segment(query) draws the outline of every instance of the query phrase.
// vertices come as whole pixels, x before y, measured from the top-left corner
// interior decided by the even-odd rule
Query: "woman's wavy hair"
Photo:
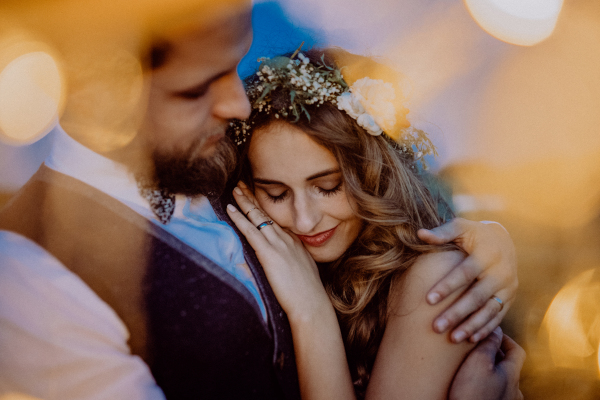
[[[413,160],[400,150],[395,142],[384,135],[374,136],[369,134],[352,118],[331,103],[319,105],[306,105],[310,120],[303,115],[297,122],[292,114],[288,118],[254,110],[248,121],[255,131],[274,123],[292,123],[319,144],[331,151],[339,164],[346,192],[356,203],[355,213],[363,220],[363,227],[355,241],[340,259],[319,267],[324,285],[336,310],[344,339],[348,360],[358,397],[363,397],[390,312],[388,301],[393,284],[415,261],[420,254],[444,249],[422,242],[417,236],[417,229],[437,227],[453,214],[444,199],[434,197],[413,164]],[[331,66],[336,64],[334,55],[341,53],[346,59],[354,57],[367,64],[370,59],[349,54],[340,50],[313,50],[303,52],[315,64],[323,61]],[[250,164],[247,156],[250,139],[239,146],[240,158],[238,174],[233,180],[242,179],[253,189]],[[256,77],[247,77],[247,83]]]

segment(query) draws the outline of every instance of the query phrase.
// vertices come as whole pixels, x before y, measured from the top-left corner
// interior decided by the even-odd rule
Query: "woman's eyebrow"
[[[267,185],[284,185],[282,182],[271,180],[259,178],[253,178],[254,183],[257,183]]]
[[[339,168],[332,168],[312,175],[307,178],[306,180],[308,181],[312,180],[326,176],[338,173],[340,173],[340,172]]]
[[[326,176],[338,173],[341,171],[337,168],[332,168],[312,175],[307,178],[306,180],[308,181],[312,180]],[[279,181],[272,180],[260,178],[253,178],[254,183],[256,183],[266,185],[280,185],[285,186],[285,184]]]

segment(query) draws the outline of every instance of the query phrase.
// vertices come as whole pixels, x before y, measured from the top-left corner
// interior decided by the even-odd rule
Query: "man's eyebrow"
[[[337,168],[333,168],[315,174],[308,177],[306,180],[309,181],[333,174],[340,173],[340,170]],[[260,178],[253,178],[254,183],[262,184],[267,185],[284,185],[284,183],[278,181]]]
[[[174,95],[179,95],[184,93],[193,92],[202,92],[207,90],[212,83],[229,74],[237,68],[235,67],[221,72],[209,78],[205,81],[195,86],[191,87],[181,90],[176,91]]]

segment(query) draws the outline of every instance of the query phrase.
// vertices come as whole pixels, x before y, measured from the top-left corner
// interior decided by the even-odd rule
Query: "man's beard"
[[[230,175],[235,168],[236,162],[236,153],[234,145],[229,138],[224,137],[217,143],[212,155],[205,158],[197,154],[202,147],[201,142],[196,142],[185,152],[181,154],[161,154],[155,151],[153,155],[153,160],[155,171],[155,180],[157,187],[173,194],[182,194],[188,196],[202,195],[207,196],[218,196],[222,194]]]

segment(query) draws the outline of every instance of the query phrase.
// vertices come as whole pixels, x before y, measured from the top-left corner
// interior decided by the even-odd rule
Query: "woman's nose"
[[[321,215],[319,208],[311,199],[303,197],[294,199],[294,222],[297,233],[304,234],[308,234],[319,233],[313,231],[320,221]]]

